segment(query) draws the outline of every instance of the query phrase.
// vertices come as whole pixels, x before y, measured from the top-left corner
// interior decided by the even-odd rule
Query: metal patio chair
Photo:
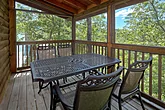
[[[40,60],[51,58],[55,58],[56,56],[56,51],[54,46],[38,46],[37,51],[37,59]]]
[[[58,54],[59,57],[64,56],[68,56],[72,55],[72,48],[70,44],[61,44],[63,45],[59,45],[57,46]]]
[[[57,85],[55,85],[53,86],[55,93],[56,98],[54,98],[54,103],[56,106],[56,103],[60,101],[62,104],[65,110],[72,110],[70,109],[77,110],[92,110],[111,109],[111,96],[114,86],[118,80],[121,72],[122,72],[123,68],[124,67],[118,67],[120,68],[116,71],[109,74],[99,75],[101,74],[95,75],[91,75],[87,76],[84,80],[82,80],[77,83],[77,87],[73,91],[65,92],[65,93],[60,90],[64,90],[64,88],[60,89],[61,88]]]
[[[37,51],[37,60],[42,60],[51,58],[55,58],[56,56],[56,51],[54,46],[38,46]],[[46,88],[49,84],[50,83],[48,83],[44,85],[45,84],[41,81],[39,81],[39,89],[38,93],[40,93],[42,89]]]
[[[139,87],[141,79],[143,78],[145,70],[149,67],[148,66],[152,64],[152,57],[151,57],[147,60],[137,61],[131,65],[129,67],[126,72],[126,73],[123,78],[122,80],[118,81],[118,83],[116,85],[113,95],[118,98],[119,110],[121,110],[122,109],[121,104],[123,102],[131,97],[136,95],[137,93],[139,96],[140,102],[143,110],[145,109],[141,98],[141,95]]]

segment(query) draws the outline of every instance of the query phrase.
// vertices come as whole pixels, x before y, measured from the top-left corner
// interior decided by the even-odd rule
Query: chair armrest
[[[68,107],[69,108],[73,108],[73,105],[70,105],[63,95],[58,85],[54,85],[53,88],[53,90],[54,88],[56,92],[59,99],[60,99],[61,103]]]
[[[103,75],[103,73],[100,73],[102,72],[95,70],[93,70],[88,73],[91,75],[98,75],[96,76],[100,75]]]

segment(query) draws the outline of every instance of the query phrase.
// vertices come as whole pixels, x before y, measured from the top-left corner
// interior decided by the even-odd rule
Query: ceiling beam
[[[98,5],[101,3],[101,0],[88,0]]]
[[[75,19],[76,21],[82,19],[86,18],[87,17],[91,17],[95,15],[103,13],[107,11],[107,8],[108,2],[104,2],[106,3],[103,3],[99,5],[89,9],[76,15],[75,14]]]
[[[49,4],[46,4],[42,1],[38,2],[40,1],[34,0],[16,0],[16,1],[29,6],[34,8],[38,8],[37,9],[45,11],[53,14],[53,13],[57,15],[58,14],[66,16],[71,16],[74,14],[72,13],[71,13],[65,10],[63,10]]]
[[[75,6],[77,6],[83,9],[84,10],[88,9],[87,8],[87,6],[77,1],[73,0],[62,0],[64,1]]]
[[[147,1],[149,0],[124,0],[126,1],[122,4],[116,4],[115,8],[117,9],[122,8],[128,6],[133,5]]]
[[[18,2],[23,4],[37,9],[40,10],[44,11],[44,13],[50,14],[54,14],[58,16],[63,18],[67,18],[71,16],[73,15],[71,14],[67,14],[63,12],[59,11],[56,11],[58,10],[54,7],[45,7],[45,5],[43,5],[37,2],[37,3],[25,0],[15,0]]]
[[[78,12],[77,10],[73,8],[68,6],[68,5],[63,4],[63,3],[56,0],[43,0],[43,1],[51,4],[57,7],[62,8],[62,9],[67,10],[75,14],[79,13]]]

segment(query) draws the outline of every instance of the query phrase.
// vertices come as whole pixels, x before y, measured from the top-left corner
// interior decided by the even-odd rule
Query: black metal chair
[[[64,56],[68,56],[72,55],[72,48],[70,44],[61,44],[63,45],[59,45],[57,46],[58,54],[59,57]]]
[[[118,83],[116,85],[113,95],[118,98],[119,110],[123,109],[122,108],[121,103],[133,96],[135,96],[137,93],[139,96],[140,102],[143,109],[145,109],[141,98],[141,95],[139,87],[140,82],[144,75],[145,70],[149,67],[147,66],[152,64],[152,57],[151,57],[147,60],[137,61],[128,67],[127,71],[122,80],[118,81]]]
[[[37,51],[37,60],[42,60],[50,58],[55,58],[56,56],[56,50],[54,46],[38,46]],[[38,93],[40,93],[42,89],[46,88],[49,84],[50,83],[48,83],[44,85],[45,84],[41,81],[39,81],[39,89]]]
[[[38,46],[37,51],[37,58],[38,60],[42,60],[50,58],[55,58],[56,56],[56,50],[54,46]]]
[[[63,93],[58,85],[54,85],[53,88],[55,92],[56,98],[54,98],[54,103],[56,106],[56,104],[59,100],[62,104],[65,110],[71,110],[69,109],[80,110],[96,110],[107,109],[111,109],[111,96],[114,86],[118,80],[121,72],[122,72],[123,68],[124,67],[120,67],[118,70],[109,74],[101,75],[100,74],[96,75],[97,74],[87,76],[84,80],[78,82],[75,90],[69,92]],[[62,89],[64,89],[63,87]]]

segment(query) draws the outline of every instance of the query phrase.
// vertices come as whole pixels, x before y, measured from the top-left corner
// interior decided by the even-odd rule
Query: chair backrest
[[[129,67],[124,77],[121,85],[120,92],[122,94],[126,94],[131,92],[135,90],[139,87],[140,81],[143,77],[144,75],[145,70],[147,69],[148,65],[151,65],[152,63],[152,57],[151,57],[147,60],[137,61],[131,65]]]
[[[59,45],[57,46],[58,52],[58,56],[68,56],[72,55],[72,49],[70,44],[62,44],[64,45]]]
[[[74,109],[77,110],[100,110],[104,108],[107,103],[108,103],[111,98],[111,95],[115,84],[119,78],[119,76],[123,69],[123,67],[120,67],[118,70],[112,73],[103,75],[96,76],[92,75],[89,75],[85,80],[78,82],[76,92],[76,96],[74,102]]]
[[[56,53],[55,48],[54,46],[38,46],[37,51],[37,59],[40,60],[51,58],[55,58],[56,57]]]

